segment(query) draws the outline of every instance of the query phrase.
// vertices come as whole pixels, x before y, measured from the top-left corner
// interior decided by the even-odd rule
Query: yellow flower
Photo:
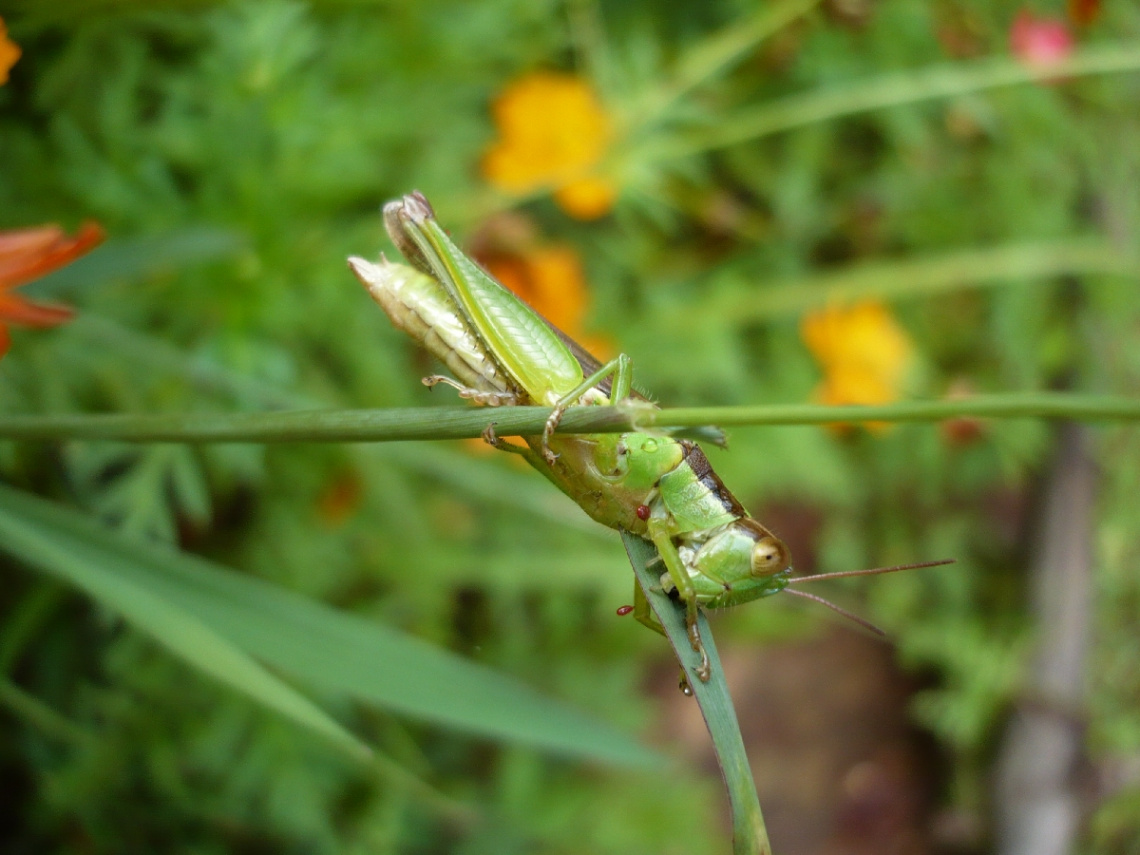
[[[801,336],[823,369],[824,379],[816,392],[816,398],[826,405],[871,405],[888,403],[899,398],[904,379],[913,361],[914,345],[885,305],[876,301],[866,301],[847,308],[830,307],[808,315],[801,324]],[[867,423],[868,428],[881,430],[888,426],[884,422]]]
[[[553,187],[556,202],[570,215],[582,219],[592,219],[605,215],[612,207],[618,192],[612,181],[593,172],[603,158],[613,134],[611,118],[588,83],[572,75],[549,72],[535,72],[512,82],[496,99],[491,109],[499,137],[486,152],[482,162],[482,173],[489,182],[501,191],[514,195],[523,195],[545,187]]]
[[[0,17],[0,86],[8,81],[10,68],[17,62],[21,55],[21,49],[7,37],[7,29],[2,17]]]

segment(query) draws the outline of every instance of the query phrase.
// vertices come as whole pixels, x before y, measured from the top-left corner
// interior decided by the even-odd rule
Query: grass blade
[[[913,299],[1007,284],[1011,280],[1097,275],[1122,276],[1134,281],[1140,277],[1140,257],[1102,238],[1079,238],[1074,240],[1011,244],[925,255],[919,257],[857,263],[838,270],[769,284],[760,292],[753,285],[763,275],[743,264],[723,274],[708,285],[709,290],[720,295],[661,319],[663,328],[669,323],[697,326],[715,319],[730,319],[734,327],[791,316],[822,307],[868,299]]]
[[[201,662],[202,645],[218,652],[262,686],[265,678],[250,671],[241,657],[252,656],[322,691],[371,703],[427,721],[505,741],[618,765],[647,766],[660,762],[657,755],[606,724],[537,693],[512,679],[377,623],[343,613],[263,581],[230,571],[197,557],[127,541],[77,513],[0,486],[0,548],[73,583],[125,614],[161,640],[170,625],[182,635],[193,636],[194,644],[179,641],[175,651],[208,672],[211,662]],[[246,684],[230,678],[229,683],[246,692]]]
[[[1140,43],[1096,44],[1076,51],[1065,59],[1045,66],[1033,66],[1015,58],[999,57],[952,63],[899,71],[845,85],[829,86],[813,92],[793,95],[730,115],[720,116],[714,126],[661,142],[643,155],[648,159],[661,160],[688,157],[738,144],[807,125],[874,110],[969,94],[997,88],[1051,80],[1068,80],[1090,75],[1140,71]]]
[[[699,618],[701,636],[710,660],[712,675],[708,682],[702,682],[694,673],[701,660],[691,647],[685,627],[684,610],[659,589],[659,574],[649,569],[649,563],[657,557],[652,544],[639,537],[623,532],[622,537],[639,585],[645,593],[650,606],[661,623],[683,669],[704,717],[726,785],[732,815],[734,855],[770,855],[771,851],[755,787],[736,716],[709,625],[703,614]]]
[[[309,730],[324,737],[359,760],[371,757],[371,750],[308,699],[253,660],[248,654],[173,600],[158,595],[121,572],[116,554],[96,548],[26,512],[29,504],[38,502],[7,488],[0,488],[0,542],[4,550],[41,570],[75,586],[114,611],[196,669],[237,690]]]

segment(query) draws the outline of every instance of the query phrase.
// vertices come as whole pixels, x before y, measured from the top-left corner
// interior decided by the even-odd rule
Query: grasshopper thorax
[[[623,488],[632,492],[644,492],[647,496],[658,484],[662,476],[674,470],[683,461],[683,447],[676,441],[666,437],[659,437],[642,433],[632,432],[620,435],[617,441],[606,448],[599,447],[598,461],[605,467],[606,476],[620,482]]]

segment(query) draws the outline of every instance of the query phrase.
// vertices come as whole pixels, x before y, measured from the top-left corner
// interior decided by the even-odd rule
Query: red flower
[[[74,237],[67,237],[58,226],[51,225],[28,229],[0,232],[0,358],[7,352],[10,342],[7,323],[39,328],[46,328],[61,324],[72,318],[73,311],[64,305],[32,301],[13,293],[14,289],[69,263],[89,251],[101,242],[105,236],[102,228],[93,221],[83,225]]]
[[[1063,20],[1050,18],[1038,18],[1028,10],[1021,10],[1015,19],[1010,30],[1010,45],[1012,53],[1028,65],[1039,67],[1046,67],[1067,59],[1074,49],[1074,38]]]

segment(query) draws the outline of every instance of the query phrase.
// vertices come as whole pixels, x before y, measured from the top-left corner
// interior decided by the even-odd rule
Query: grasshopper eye
[[[786,569],[790,563],[789,549],[776,537],[766,536],[757,540],[752,549],[750,566],[752,576],[762,576],[773,575]]]

